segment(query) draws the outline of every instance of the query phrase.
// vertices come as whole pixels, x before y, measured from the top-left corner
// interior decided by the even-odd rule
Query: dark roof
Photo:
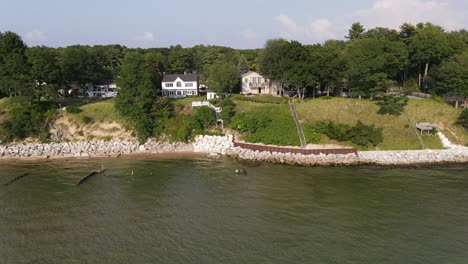
[[[164,76],[162,82],[173,82],[179,77],[185,82],[193,82],[198,81],[198,75],[196,74],[168,74]]]

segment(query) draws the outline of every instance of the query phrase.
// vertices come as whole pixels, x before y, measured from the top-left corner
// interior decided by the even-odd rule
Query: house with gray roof
[[[198,95],[199,91],[199,76],[196,74],[187,74],[168,74],[163,77],[162,84],[162,95],[173,98],[179,98],[189,96],[194,96]]]

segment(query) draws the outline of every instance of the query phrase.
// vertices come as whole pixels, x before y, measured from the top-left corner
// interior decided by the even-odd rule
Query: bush
[[[75,106],[70,106],[66,107],[66,109],[67,113],[74,114],[78,114],[82,112],[82,111],[79,107]]]
[[[358,121],[356,125],[350,130],[348,136],[351,141],[352,142],[358,145],[363,146],[370,146],[368,145],[376,146],[380,143],[381,143],[383,139],[382,134],[382,129],[377,128],[376,129],[374,125],[368,126],[364,124],[360,121]]]
[[[456,122],[456,124],[460,125],[466,129],[468,129],[468,109],[464,109],[461,113]]]
[[[382,134],[382,130],[372,125],[368,126],[359,121],[357,123],[354,127],[344,124],[339,124],[329,121],[317,121],[314,126],[313,129],[318,133],[324,134],[330,138],[339,141],[350,141],[355,144],[361,146],[370,146],[368,145],[376,146],[382,142],[383,138]]]
[[[317,132],[311,125],[307,124],[303,124],[302,126],[303,126],[304,135],[307,143],[316,144],[320,143],[321,137],[320,133]]]
[[[91,117],[87,116],[83,116],[81,119],[81,120],[84,124],[88,124],[92,122],[93,121]]]
[[[254,133],[258,130],[262,128],[265,128],[272,120],[265,113],[259,114],[261,115],[257,117],[243,113],[234,116],[231,123],[231,128],[235,129],[242,132]]]
[[[381,100],[377,102],[377,105],[381,107],[380,108],[377,112],[378,114],[382,114],[382,115],[386,114],[398,116],[404,111],[404,107],[407,105],[408,99],[407,97],[391,96],[384,96]]]
[[[55,115],[55,111],[53,105],[49,103],[32,103],[25,100],[23,101],[20,99],[12,105],[14,105],[9,112],[9,119],[4,122],[0,125],[0,136],[2,141],[9,142],[16,139],[21,140],[27,137],[34,137],[39,138],[43,141],[46,141],[48,137],[48,125]]]
[[[222,118],[225,125],[229,126],[229,125],[231,122],[232,117],[234,117],[236,113],[236,106],[233,101],[229,98],[225,98],[221,103],[222,110],[221,114],[221,118]]]

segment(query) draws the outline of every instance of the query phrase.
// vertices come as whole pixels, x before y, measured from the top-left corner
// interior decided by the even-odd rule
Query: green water
[[[8,186],[0,188],[0,263],[425,263],[468,263],[468,165],[425,168],[400,168],[358,167],[312,168],[246,163],[228,159],[213,160],[206,158],[157,158],[133,160],[122,158],[37,162],[17,162],[0,165],[0,185],[26,172],[30,174]],[[76,185],[82,177],[94,169],[100,168],[102,163],[108,169],[106,173],[92,178],[81,186]],[[247,168],[248,175],[236,175],[232,172],[237,168]]]

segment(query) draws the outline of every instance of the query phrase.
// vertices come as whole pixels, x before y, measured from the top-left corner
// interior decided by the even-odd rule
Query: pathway
[[[293,101],[291,100],[289,100],[289,102],[291,114],[295,122],[297,128],[298,136],[299,134],[300,143],[302,148],[306,147],[306,142],[302,126],[300,122],[299,121],[296,109],[296,107]]]

